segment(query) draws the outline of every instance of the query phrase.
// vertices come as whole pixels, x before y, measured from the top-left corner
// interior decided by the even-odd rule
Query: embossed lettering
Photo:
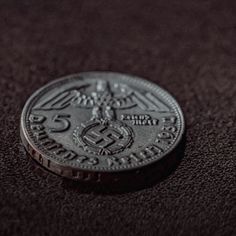
[[[142,162],[155,156],[158,155],[164,151],[159,147],[155,145],[149,145],[142,150],[138,152],[132,153],[130,155],[124,156],[120,158],[116,157],[111,157],[107,158],[107,163],[109,167],[116,166],[131,164],[135,163]]]
[[[30,127],[31,129],[35,131],[39,131],[44,130],[44,126],[40,124],[32,124]]]
[[[95,165],[99,164],[99,159],[95,157],[79,156],[78,156],[76,160],[78,163],[82,164]]]
[[[177,131],[177,127],[175,126],[177,118],[176,116],[167,116],[162,118],[162,123],[161,131],[158,133],[156,141],[159,143],[168,144],[170,144],[173,139],[175,138],[175,134]]]
[[[158,119],[155,119],[150,116],[151,115],[145,114],[122,114],[121,117],[121,119],[127,121],[131,121],[132,126],[133,125],[137,125],[141,126],[142,125],[146,126],[150,125],[148,126],[154,125],[158,125]]]
[[[37,115],[31,114],[29,117],[30,122],[35,123],[43,123],[46,119],[47,118],[41,115]]]
[[[66,152],[66,148],[65,150],[62,146],[60,147],[53,152],[54,154],[59,155],[60,155]]]
[[[62,146],[62,145],[55,142],[56,143],[53,143],[47,147],[48,150],[52,150],[61,148]]]
[[[29,119],[31,123],[30,126],[34,136],[39,143],[48,151],[50,151],[55,155],[63,159],[70,160],[72,160],[78,156],[75,152],[68,150],[58,143],[53,139],[52,139],[48,136],[44,126],[43,124],[46,119],[44,116],[35,115],[31,114]],[[55,119],[56,122],[60,122],[62,121],[60,120],[56,120],[63,117],[57,117]],[[65,121],[61,123],[64,123],[64,125],[68,126],[67,122]],[[43,163],[43,158],[42,157],[38,160]]]
[[[38,141],[42,140],[48,137],[47,133],[43,130],[39,131],[35,131],[34,134],[34,135]]]
[[[117,157],[113,156],[111,157],[109,157],[105,160],[107,161],[107,165],[110,167],[120,165],[122,164],[121,160]]]
[[[75,152],[71,151],[66,151],[62,156],[62,158],[68,160],[72,160],[76,158],[77,156],[77,154]]]

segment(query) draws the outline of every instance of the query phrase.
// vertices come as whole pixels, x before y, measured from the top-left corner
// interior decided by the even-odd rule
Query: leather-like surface
[[[235,202],[232,197],[235,192],[235,166],[236,68],[236,1],[196,1],[192,0],[176,1],[149,1],[145,0],[127,1],[74,1],[63,0],[43,1],[9,1],[0,1],[0,138],[0,235],[233,235],[235,226]],[[27,98],[38,88],[55,78],[74,73],[95,70],[107,70],[128,73],[144,77],[162,86],[174,95],[182,106],[187,123],[186,146],[184,155],[176,169],[165,178],[148,187],[134,191],[116,193],[98,193],[87,187],[38,170],[29,159],[20,142],[19,129],[20,113]]]

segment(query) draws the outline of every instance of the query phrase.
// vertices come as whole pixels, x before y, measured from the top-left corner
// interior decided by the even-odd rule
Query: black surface
[[[0,1],[0,104],[1,108],[0,119],[0,130],[1,134],[0,149],[0,235],[231,235],[235,234],[235,202],[232,197],[235,192],[235,138],[236,51],[235,47],[236,35],[236,6],[235,1],[123,1],[114,0],[110,1],[8,1]],[[127,193],[110,194],[93,192],[91,188],[63,180],[59,177],[38,171],[30,161],[20,142],[19,131],[19,121],[22,108],[29,95],[46,83],[55,78],[69,74],[93,70],[108,70],[134,74],[155,82],[169,91],[177,98],[185,113],[187,124],[187,133],[185,154],[176,170],[160,181],[143,189]]]

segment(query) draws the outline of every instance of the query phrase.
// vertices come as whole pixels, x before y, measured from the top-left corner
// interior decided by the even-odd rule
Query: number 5
[[[60,128],[50,128],[50,132],[63,132],[69,129],[70,127],[70,121],[67,119],[71,117],[70,115],[66,114],[58,114],[56,115],[51,119],[56,123],[60,123],[60,125],[61,123]]]

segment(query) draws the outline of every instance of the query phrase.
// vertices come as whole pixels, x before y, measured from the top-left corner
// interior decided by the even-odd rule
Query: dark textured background
[[[235,226],[235,202],[232,197],[235,192],[235,173],[236,165],[235,158],[236,42],[236,1],[197,1],[193,0],[173,1],[164,0],[160,1],[137,0],[129,1],[71,1],[67,0],[41,1],[6,1],[0,0],[0,115],[0,235],[159,235],[233,235]],[[177,98],[185,113],[187,124],[187,138],[185,154],[176,170],[163,180],[148,188],[133,192],[116,194],[101,194],[88,191],[78,184],[69,184],[59,177],[49,174],[43,174],[33,167],[19,141],[19,121],[22,108],[29,95],[38,88],[54,78],[78,72],[93,70],[108,70],[129,73],[143,77],[155,82],[167,89]]]

